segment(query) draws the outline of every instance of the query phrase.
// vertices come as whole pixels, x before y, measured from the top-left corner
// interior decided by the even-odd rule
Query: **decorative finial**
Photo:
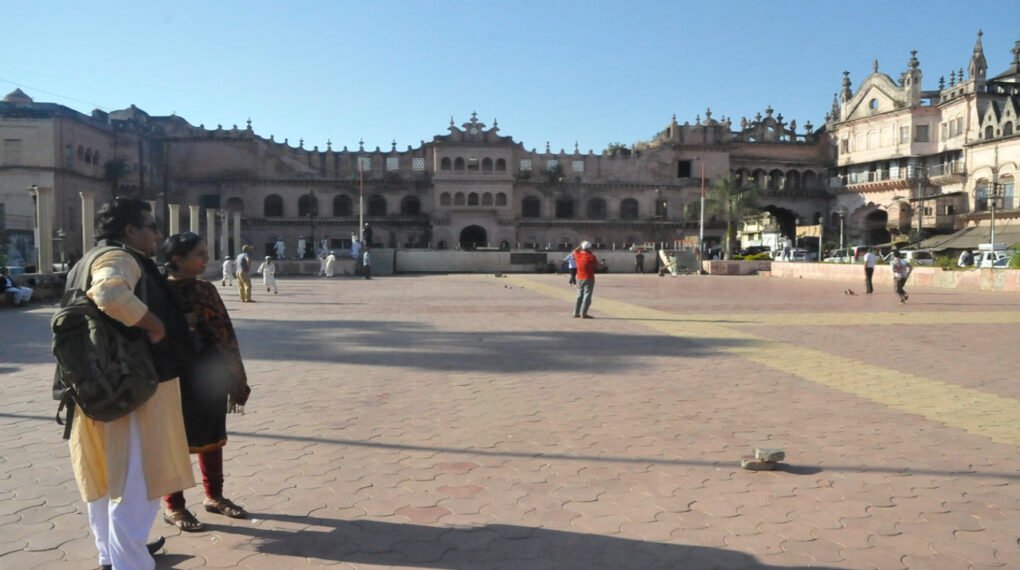
[[[495,130],[498,126],[498,121],[495,117],[493,120],[493,127]]]
[[[327,151],[331,151],[331,139],[328,139],[327,142]]]
[[[805,124],[805,129],[808,134],[811,134],[813,130],[813,126],[809,119]]]
[[[222,124],[217,124],[217,130],[222,130]]]
[[[455,125],[453,116],[451,114],[449,125],[450,127],[454,127],[454,125]]]
[[[700,125],[701,123],[701,117],[699,113],[696,117],[695,125]]]
[[[574,149],[574,153],[577,154],[579,153],[579,148],[578,143],[579,142],[575,141]]]
[[[287,145],[289,144],[289,138],[285,138],[284,140],[284,144]]]
[[[774,109],[770,106],[772,105],[768,105],[765,111],[767,117],[771,117],[774,111]]]
[[[938,83],[940,91],[945,89],[945,76],[940,76]]]
[[[252,122],[250,118],[250,117],[246,120],[247,130],[251,131],[252,129]]]
[[[303,148],[303,138],[300,138],[299,141],[299,148]]]
[[[233,124],[232,126],[232,130],[238,130],[237,128],[237,124]]]
[[[477,121],[477,114],[474,110],[471,115],[471,121],[472,123],[476,123]]]
[[[706,109],[706,123],[710,123],[712,114],[710,107]]]
[[[1011,52],[1013,55],[1013,62],[1012,62],[1014,66],[1020,66],[1020,40],[1015,42],[1015,45]]]
[[[956,83],[956,71],[952,70],[950,75],[949,86],[951,87],[955,85]]]
[[[359,151],[364,151],[364,143],[363,139],[359,138]]]
[[[275,142],[274,136],[272,133],[269,138],[270,141]]]
[[[550,144],[548,140],[546,143],[545,153],[547,153],[547,154],[551,152],[550,148]]]
[[[878,73],[879,67],[879,62],[876,58],[873,62],[873,71],[874,73]]]
[[[917,54],[917,50],[911,50],[911,57],[909,61],[909,67],[913,70],[919,69],[919,61],[916,56]]]
[[[391,150],[394,151],[396,150],[396,142],[394,138],[391,142]]]

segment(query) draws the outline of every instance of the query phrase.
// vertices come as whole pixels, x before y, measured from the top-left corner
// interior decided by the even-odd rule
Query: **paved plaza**
[[[225,494],[253,512],[252,520],[232,520],[202,511],[200,487],[185,493],[208,531],[188,534],[157,521],[152,532],[169,538],[157,568],[527,569],[896,568],[952,570],[1020,567],[1020,355],[1020,294],[908,288],[910,301],[901,306],[892,291],[844,296],[845,284],[757,277],[665,277],[610,274],[598,277],[591,320],[571,319],[573,291],[560,275],[464,275],[321,280],[281,278],[279,296],[255,289],[255,304],[239,304],[235,290],[221,288],[238,330],[253,392],[246,415],[228,417]],[[53,307],[38,305],[27,311],[0,309],[0,382],[0,569],[95,569],[95,552],[49,392],[53,369],[47,324]],[[744,472],[738,464],[756,445],[786,449],[786,465],[774,472]]]

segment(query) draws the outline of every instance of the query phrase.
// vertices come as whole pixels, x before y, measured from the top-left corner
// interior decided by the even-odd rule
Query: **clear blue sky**
[[[682,124],[711,108],[715,117],[749,118],[770,104],[787,119],[821,124],[846,69],[857,87],[875,60],[895,79],[906,66],[910,49],[918,49],[926,89],[935,89],[939,77],[967,64],[978,28],[983,29],[990,75],[1008,67],[1014,41],[1020,40],[1016,0],[994,0],[980,5],[958,1],[725,1],[692,3],[675,1],[453,1],[209,1],[117,2],[101,0],[48,1],[3,3],[0,33],[6,47],[0,62],[0,93],[19,86],[38,101],[58,102],[87,113],[96,106],[109,110],[135,105],[156,116],[175,112],[196,125],[242,125],[250,117],[258,134],[322,147],[331,138],[335,147],[388,147],[395,138],[400,150],[444,132],[452,115],[459,126],[475,111],[486,125],[497,117],[502,134],[541,150],[549,140],[553,149],[601,150],[610,142],[634,143],[661,130],[675,113]]]

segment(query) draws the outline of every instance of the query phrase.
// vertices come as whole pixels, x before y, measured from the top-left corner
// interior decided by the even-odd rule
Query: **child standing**
[[[205,510],[232,518],[247,518],[244,508],[223,497],[223,448],[227,440],[225,424],[227,412],[242,413],[250,392],[235,333],[224,305],[215,287],[197,278],[204,273],[209,257],[206,243],[201,236],[189,232],[169,237],[161,248],[170,275],[168,285],[179,307],[185,312],[191,334],[189,341],[197,357],[183,364],[180,380],[183,414],[190,453],[197,453],[206,497],[203,504]],[[164,496],[164,521],[187,532],[203,531],[204,526],[186,507],[183,491]]]
[[[278,291],[275,278],[276,268],[275,264],[270,256],[266,256],[264,261],[257,270],[257,273],[262,274],[263,279],[263,283],[266,288],[267,292],[271,292],[276,295]]]
[[[233,278],[236,271],[235,263],[230,256],[226,256],[222,264],[222,269],[223,273],[221,286],[233,286]]]

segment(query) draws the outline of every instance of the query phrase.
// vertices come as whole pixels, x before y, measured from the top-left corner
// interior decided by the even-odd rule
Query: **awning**
[[[968,227],[953,234],[932,237],[922,241],[919,247],[923,249],[928,249],[934,251],[941,251],[951,249],[962,250],[966,249],[970,250],[977,249],[979,244],[990,242],[990,228],[986,226],[978,226],[976,227]],[[1000,243],[1005,243],[1009,249],[1014,249],[1020,242],[1020,226],[1011,224],[996,228],[995,242]]]

